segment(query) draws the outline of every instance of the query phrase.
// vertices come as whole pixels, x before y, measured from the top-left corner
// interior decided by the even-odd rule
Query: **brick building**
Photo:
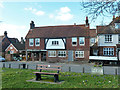
[[[1,36],[0,40],[1,38],[0,42],[1,48],[0,49],[0,53],[1,55],[0,56],[2,56],[9,60],[13,59],[12,58],[12,56],[11,58],[12,54],[20,53],[24,52],[25,55],[25,43],[23,39],[24,38],[21,38],[21,42],[16,38],[9,38],[7,35],[7,31],[5,31],[4,34],[4,36]]]
[[[89,27],[88,18],[86,18],[86,24],[80,25],[75,25],[77,24],[71,25],[52,26],[36,27],[33,21],[31,21],[30,25],[30,29],[27,35],[26,36],[26,46],[25,44],[26,52],[26,60],[40,61],[46,60],[49,61],[57,61],[66,60],[70,61],[79,60],[84,60],[88,61],[89,59],[90,46],[89,33]]]

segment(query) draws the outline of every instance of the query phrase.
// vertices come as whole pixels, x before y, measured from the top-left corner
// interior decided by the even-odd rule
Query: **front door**
[[[73,51],[71,50],[69,51],[68,52],[68,61],[73,61]]]

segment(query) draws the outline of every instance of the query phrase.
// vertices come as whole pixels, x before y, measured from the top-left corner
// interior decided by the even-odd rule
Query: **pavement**
[[[0,67],[3,68],[1,67],[12,68],[23,68],[23,66],[21,65],[26,64],[26,68],[29,69],[36,69],[36,65],[38,64],[49,65],[61,65],[62,67],[61,66],[62,72],[70,72],[85,73],[91,73],[92,68],[94,68],[94,63],[88,63],[84,62],[76,63],[78,62],[73,62],[59,63],[50,63],[46,62],[34,61],[13,61],[11,62],[0,62]],[[104,72],[103,73],[103,74],[114,75],[120,75],[120,67],[116,66],[104,66],[102,67]]]

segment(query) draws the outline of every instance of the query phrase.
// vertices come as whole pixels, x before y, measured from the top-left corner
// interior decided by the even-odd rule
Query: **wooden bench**
[[[41,80],[41,75],[54,75],[54,82],[58,82],[59,80],[59,71],[61,71],[60,67],[61,69],[61,66],[53,65],[42,65],[38,64],[36,68],[38,70],[39,68],[40,72],[32,72],[35,73],[36,77],[36,80],[40,80],[39,79]],[[49,70],[52,71],[58,71],[56,73],[46,72],[42,72],[42,70],[49,71]]]

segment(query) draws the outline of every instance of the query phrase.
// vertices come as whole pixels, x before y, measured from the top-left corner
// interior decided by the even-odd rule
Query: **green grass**
[[[3,68],[2,79],[2,88],[118,88],[118,76],[116,75],[97,75],[85,74],[79,73],[65,72],[61,72],[61,75],[59,77],[60,80],[64,80],[65,81],[61,84],[52,84],[46,83],[30,82],[26,82],[26,80],[29,80],[35,78],[35,76],[32,72],[36,71],[37,70],[19,69],[15,69]],[[48,78],[44,77],[44,80],[53,81],[53,78]]]

